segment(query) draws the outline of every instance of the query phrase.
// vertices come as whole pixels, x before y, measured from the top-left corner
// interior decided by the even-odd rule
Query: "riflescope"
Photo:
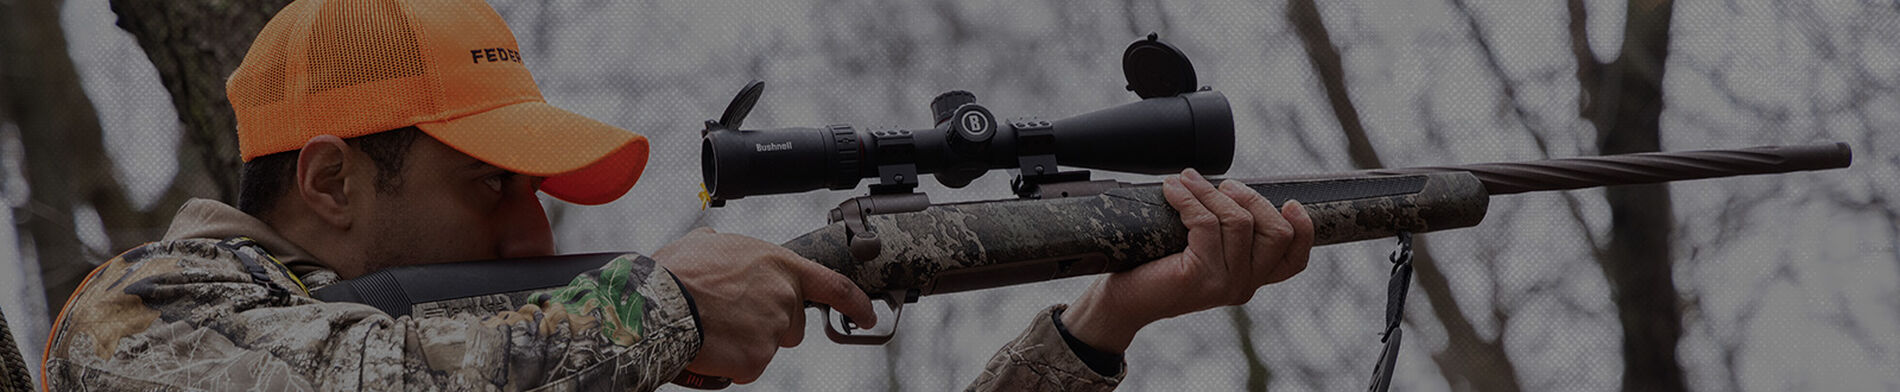
[[[1196,87],[1192,68],[1183,55],[1152,37],[1138,41],[1124,53],[1124,68],[1130,87],[1142,100],[1053,121],[1027,117],[1001,119],[966,91],[947,91],[930,102],[935,121],[933,127],[914,129],[867,129],[841,124],[820,128],[740,129],[740,124],[762,94],[763,83],[755,80],[739,93],[720,120],[708,121],[702,141],[702,176],[713,205],[747,196],[802,192],[821,189],[843,190],[856,187],[863,178],[879,178],[872,190],[910,190],[922,174],[930,174],[947,187],[960,188],[993,169],[1020,169],[1018,180],[1061,174],[1056,165],[1145,174],[1168,174],[1191,167],[1209,174],[1225,173],[1231,163],[1234,146],[1233,123],[1229,104],[1220,92]]]

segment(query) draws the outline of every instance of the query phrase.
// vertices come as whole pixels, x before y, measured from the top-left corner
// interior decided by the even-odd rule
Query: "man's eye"
[[[512,173],[508,173],[506,174],[498,174],[484,177],[483,182],[492,190],[498,193],[502,191],[504,185]]]

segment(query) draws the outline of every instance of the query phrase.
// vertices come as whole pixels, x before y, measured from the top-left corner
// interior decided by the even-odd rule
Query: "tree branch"
[[[1288,3],[1288,17],[1302,41],[1305,51],[1318,74],[1329,104],[1340,124],[1347,140],[1349,155],[1355,167],[1364,169],[1384,166],[1375,149],[1371,146],[1367,132],[1346,86],[1342,59],[1332,42],[1313,0],[1293,0]]]
[[[289,1],[232,2],[208,0],[187,0],[160,2],[111,0],[111,8],[119,16],[117,25],[132,34],[157,70],[184,127],[184,133],[179,152],[180,174],[189,180],[174,183],[193,188],[209,184],[206,195],[229,202],[236,200],[238,175],[241,168],[235,134],[236,122],[233,110],[225,95],[224,80],[241,62],[255,36],[275,12]],[[187,189],[188,193],[196,193],[200,189]]]
[[[1577,67],[1576,78],[1580,86],[1585,86],[1580,90],[1579,109],[1581,113],[1594,113],[1596,98],[1592,89],[1600,84],[1602,64],[1596,60],[1588,35],[1588,13],[1582,0],[1566,0],[1569,19],[1568,27],[1570,48]]]
[[[1476,44],[1487,68],[1496,76],[1500,84],[1500,89],[1505,101],[1518,121],[1525,129],[1538,149],[1546,159],[1552,155],[1544,134],[1540,130],[1534,114],[1519,101],[1512,79],[1501,64],[1498,53],[1494,49],[1482,24],[1478,22],[1477,17],[1464,0],[1450,0],[1451,4],[1463,15],[1470,35]]]
[[[1227,311],[1239,337],[1239,344],[1248,369],[1246,386],[1248,391],[1259,392],[1267,391],[1273,376],[1272,371],[1266,366],[1254,344],[1251,332],[1253,323],[1244,306],[1230,306]]]
[[[23,248],[30,248],[39,266],[49,314],[57,314],[94,262],[75,229],[74,211],[80,198],[98,188],[117,190],[109,159],[104,150],[99,122],[89,99],[85,95],[68,52],[59,19],[59,2],[55,0],[23,0],[0,3],[0,71],[0,94],[8,95],[6,110],[20,129],[29,194],[26,210],[15,212],[21,235],[31,241],[22,241]]]
[[[1604,194],[1611,211],[1611,234],[1599,262],[1609,283],[1623,331],[1624,374],[1622,388],[1626,391],[1679,391],[1687,388],[1676,350],[1683,331],[1677,291],[1673,277],[1670,239],[1675,225],[1668,187],[1664,184],[1607,187]],[[1594,109],[1580,113],[1596,127],[1599,153],[1610,154],[1660,151],[1660,116],[1664,104],[1662,92],[1663,63],[1667,56],[1673,3],[1667,0],[1630,0],[1621,52],[1596,85],[1581,85],[1583,91],[1598,91]]]
[[[1433,358],[1454,388],[1464,386],[1480,391],[1521,391],[1515,371],[1500,343],[1483,339],[1460,310],[1458,301],[1452,293],[1448,279],[1432,256],[1423,238],[1414,241],[1414,263],[1420,289],[1424,291],[1435,315],[1445,327],[1449,342],[1446,352],[1434,354]],[[1313,0],[1291,0],[1288,6],[1288,17],[1302,40],[1307,54],[1320,78],[1323,89],[1348,141],[1348,154],[1357,169],[1374,169],[1385,167],[1375,149],[1346,88],[1342,61],[1326,30]]]

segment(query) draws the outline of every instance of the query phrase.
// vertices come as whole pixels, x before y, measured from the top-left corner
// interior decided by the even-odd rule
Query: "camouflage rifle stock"
[[[1035,198],[929,205],[920,195],[868,196],[848,200],[832,213],[834,222],[782,245],[854,280],[864,291],[887,301],[893,316],[901,316],[901,303],[914,301],[920,296],[999,287],[1128,269],[1185,249],[1187,231],[1155,183],[1133,184],[1102,180],[1041,185]],[[1300,200],[1314,222],[1316,246],[1395,236],[1399,232],[1420,233],[1474,226],[1482,221],[1491,195],[1827,169],[1847,166],[1852,155],[1846,143],[1643,154],[1452,166],[1387,169],[1324,175],[1243,180],[1277,206],[1288,200]],[[826,314],[827,336],[840,343],[875,344],[890,340],[898,317],[887,318],[887,332],[855,332],[851,322]]]

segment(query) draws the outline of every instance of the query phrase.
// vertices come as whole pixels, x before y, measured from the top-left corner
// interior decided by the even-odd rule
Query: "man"
[[[532,304],[494,314],[393,318],[365,305],[319,302],[308,291],[392,266],[552,254],[552,234],[536,192],[584,205],[608,202],[627,192],[644,169],[648,147],[644,137],[546,105],[522,63],[519,47],[500,17],[482,1],[302,0],[287,6],[265,27],[226,87],[235,110],[245,169],[237,208],[201,199],[183,206],[163,240],[132,249],[96,269],[58,317],[44,363],[48,386],[57,389],[168,390],[409,390],[524,389],[652,390],[684,371],[754,382],[778,349],[802,342],[805,301],[825,303],[870,326],[877,321],[866,296],[845,278],[772,243],[701,229],[671,243],[649,256],[626,254]],[[1258,287],[1303,271],[1312,239],[1310,222],[1296,202],[1277,209],[1246,187],[1227,182],[1218,187],[1191,171],[1167,180],[1163,191],[1191,231],[1185,252],[1100,280],[1071,307],[1055,305],[992,359],[973,389],[1112,389],[1126,371],[1119,355],[1142,327],[1157,320],[1217,306],[1244,303]]]

